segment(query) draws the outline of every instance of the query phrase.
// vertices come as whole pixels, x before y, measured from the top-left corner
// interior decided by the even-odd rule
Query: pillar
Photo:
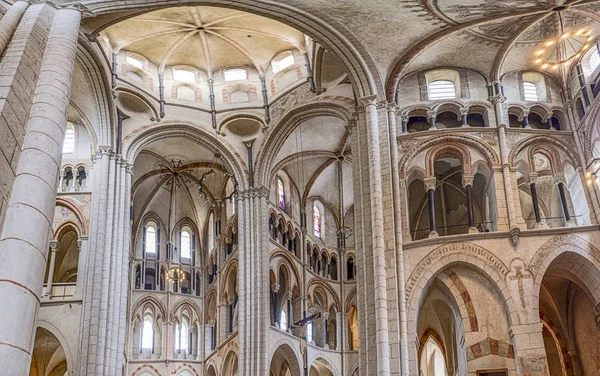
[[[539,204],[535,182],[538,176],[537,173],[530,173],[529,178],[530,190],[531,194],[535,220],[536,224],[535,225],[536,228],[546,228],[547,226],[544,221],[541,217],[539,209]]]
[[[553,179],[557,186],[561,203],[561,207],[563,212],[563,216],[567,227],[571,227],[576,225],[571,216],[569,212],[569,209],[565,191],[565,187],[566,181],[564,172],[556,172]]]
[[[20,20],[30,4],[26,1],[19,0],[14,2],[8,9],[6,13],[0,18],[0,54],[3,54],[8,46],[11,39],[13,35],[16,30]]]
[[[343,327],[344,329],[343,322],[344,318],[343,317],[345,314],[341,312],[337,312],[336,315],[336,349],[333,349],[339,351],[343,351],[344,348],[342,342],[342,333]]]
[[[430,126],[429,130],[433,130],[438,129],[436,126],[436,119],[437,113],[434,111],[427,111],[427,113],[426,113]]]
[[[468,110],[467,108],[464,108],[460,109],[460,117],[461,123],[463,128],[467,128],[470,127],[468,123]]]
[[[529,112],[530,111],[524,111],[524,112],[522,115],[521,123],[521,127],[525,129],[531,129],[531,127],[529,124],[528,116]]]
[[[428,237],[432,238],[433,237],[438,237],[439,235],[436,229],[436,225],[435,198],[435,190],[437,186],[437,181],[435,177],[431,177],[425,179],[424,183],[428,198],[428,208],[429,214],[430,232]]]
[[[372,299],[374,318],[373,326],[375,337],[375,347],[369,350],[375,352],[376,363],[365,369],[367,373],[375,372],[379,375],[385,376],[390,374],[389,321],[388,316],[386,254],[384,224],[383,187],[381,169],[382,165],[379,118],[377,106],[377,95],[361,98],[364,109],[364,123],[361,121],[361,126],[366,134],[366,139],[360,142],[366,142],[366,152],[362,159],[369,162],[366,168],[368,172],[368,184],[363,188],[368,194],[369,199],[366,207],[364,220],[370,220],[371,246],[366,248],[362,251],[372,264],[372,268],[365,272],[365,277],[372,281]]]
[[[515,208],[514,192],[512,186],[510,166],[508,159],[511,150],[508,145],[506,137],[506,131],[507,125],[505,121],[505,113],[502,104],[506,99],[503,93],[503,89],[500,82],[496,82],[490,87],[491,91],[488,100],[494,105],[496,122],[498,129],[499,145],[501,160],[501,164],[504,187],[504,192],[506,199],[509,233],[514,247],[518,242],[518,238],[520,233],[520,229]]]
[[[50,264],[48,270],[48,275],[47,286],[46,290],[45,297],[51,299],[52,296],[53,278],[54,273],[56,256],[58,249],[58,242],[54,240],[50,242],[50,248],[51,252],[50,257]]]
[[[39,12],[39,20],[44,18],[43,22],[50,21],[47,17],[53,16],[39,73],[39,77],[28,120],[23,128],[27,129],[17,167],[10,200],[0,238],[0,301],[12,303],[0,306],[0,367],[3,373],[15,376],[28,375],[35,336],[35,325],[39,306],[55,204],[58,176],[62,155],[62,145],[66,124],[66,115],[69,102],[71,80],[73,72],[81,14],[78,10],[67,8],[57,10],[46,4],[37,4],[29,8]]]
[[[269,299],[270,290],[269,285],[269,263],[268,252],[263,252],[267,247],[268,235],[268,205],[269,189],[265,186],[248,188],[244,190],[240,189],[237,196],[238,230],[238,251],[239,265],[245,266],[238,269],[238,289],[239,293],[238,302],[238,326],[240,334],[238,338],[238,356],[239,376],[261,376],[269,374],[269,332],[270,322]]]
[[[517,369],[516,370],[516,375],[541,376],[545,376],[548,374],[546,358],[546,353],[542,334],[543,324],[540,322],[532,324],[511,325],[509,332],[514,349]]]
[[[329,336],[328,323],[328,319],[329,313],[326,312],[322,314],[324,325],[324,346],[322,346],[326,349],[329,349]]]
[[[468,227],[469,225],[468,233],[477,233],[479,232],[475,226],[473,206],[472,191],[474,176],[466,173],[463,177],[463,186],[465,190],[467,202],[467,207]]]

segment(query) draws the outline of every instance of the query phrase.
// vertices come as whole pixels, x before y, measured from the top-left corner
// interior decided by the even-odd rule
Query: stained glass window
[[[321,238],[321,214],[319,209],[317,205],[315,204],[314,203],[313,210],[313,214],[314,218],[313,222],[314,226],[314,236],[320,238]]]
[[[278,207],[283,210],[285,210],[286,205],[285,200],[285,194],[283,181],[278,176],[277,181],[277,189],[278,197],[277,195],[278,201]]]

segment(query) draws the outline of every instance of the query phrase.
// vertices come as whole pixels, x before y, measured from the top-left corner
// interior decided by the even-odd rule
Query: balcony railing
[[[76,289],[76,283],[73,282],[69,283],[52,283],[52,289],[49,295],[51,300],[67,300],[72,299],[75,293]],[[48,287],[46,284],[43,286],[42,295],[43,297],[46,296]]]

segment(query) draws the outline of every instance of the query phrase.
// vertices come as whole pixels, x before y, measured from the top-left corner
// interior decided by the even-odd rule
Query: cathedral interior
[[[600,0],[51,0],[0,0],[0,376],[599,376],[600,369]]]

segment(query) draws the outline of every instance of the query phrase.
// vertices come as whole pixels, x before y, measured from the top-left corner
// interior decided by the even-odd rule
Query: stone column
[[[543,324],[540,322],[532,324],[511,325],[509,332],[514,349],[517,369],[516,370],[516,375],[540,376],[544,376],[548,375],[548,371],[546,367],[546,355],[542,333]]]
[[[427,111],[427,113],[426,113],[430,126],[429,130],[433,130],[438,129],[436,126],[436,118],[437,114],[436,111]]]
[[[463,128],[467,128],[470,127],[468,123],[468,108],[461,108],[460,111],[460,117],[461,123]]]
[[[344,327],[343,324],[343,319],[344,313],[340,312],[336,312],[336,349],[333,349],[339,351],[343,351],[344,347],[342,345],[342,331]]]
[[[566,181],[564,172],[556,172],[553,179],[558,188],[561,205],[563,213],[563,216],[565,220],[565,224],[568,228],[576,225],[571,216],[569,212],[568,202],[566,198],[565,187]]]
[[[0,20],[0,54],[4,53],[13,35],[16,30],[20,20],[30,4],[26,1],[19,0],[14,2],[8,9],[6,13],[2,17]]]
[[[473,206],[472,193],[472,189],[474,178],[475,176],[468,174],[463,175],[463,180],[462,184],[465,189],[467,202],[467,213],[469,229],[468,228],[468,233],[477,233],[479,232],[475,226],[474,217]]]
[[[329,340],[328,321],[329,313],[326,312],[322,314],[322,315],[324,326],[324,346],[322,346],[326,349],[329,349]]]
[[[238,269],[238,286],[239,296],[238,303],[239,309],[238,318],[239,338],[238,347],[239,351],[238,356],[239,376],[261,376],[269,374],[269,331],[270,321],[269,298],[269,265],[268,252],[263,252],[267,248],[268,230],[268,203],[269,189],[263,186],[240,191],[238,195],[238,222],[239,246],[238,250],[239,264],[245,266]]]
[[[54,240],[50,242],[50,248],[51,252],[50,257],[50,264],[48,270],[48,275],[47,286],[46,290],[45,297],[51,299],[52,294],[53,278],[55,266],[55,262],[56,256],[58,249],[58,242]]]
[[[370,199],[370,209],[368,214],[370,218],[372,235],[371,236],[372,245],[370,250],[365,249],[364,252],[371,252],[373,267],[368,273],[373,273],[374,322],[375,334],[376,365],[374,369],[378,375],[390,375],[389,319],[388,321],[387,282],[385,247],[383,193],[381,169],[381,154],[379,134],[379,123],[377,107],[377,95],[361,98],[365,111],[364,115],[367,147],[368,173],[369,178],[368,191]]]
[[[397,135],[395,124],[390,124],[390,157],[392,188],[393,208],[394,235],[395,247],[397,280],[398,282],[398,304],[399,318],[400,340],[400,363],[402,375],[407,375],[409,371],[408,364],[407,314],[406,309],[406,299],[404,257],[403,247],[402,212],[402,207],[401,203],[405,194],[401,193],[398,150]],[[388,105],[388,113],[396,111],[394,103]],[[406,130],[403,117],[403,133]],[[340,346],[338,340],[338,349],[344,349]],[[344,310],[348,309],[344,305]],[[340,321],[338,317],[338,327]]]
[[[524,111],[519,120],[521,121],[521,128],[527,129],[531,129],[531,127],[529,124],[528,116],[529,112],[530,111]]]
[[[425,179],[424,183],[428,198],[428,208],[429,214],[430,232],[428,237],[432,238],[433,237],[438,237],[439,235],[436,229],[436,223],[435,200],[435,190],[437,186],[437,181],[435,177],[431,177]]]
[[[39,77],[27,124],[23,127],[27,130],[18,163],[10,201],[6,213],[0,241],[0,301],[12,303],[0,306],[1,325],[0,330],[0,368],[4,374],[15,376],[28,375],[35,336],[35,326],[39,305],[54,210],[58,177],[62,155],[62,146],[66,124],[66,115],[69,102],[71,80],[73,73],[81,13],[77,10],[68,8],[57,10],[46,4],[38,4],[32,7],[39,11],[39,17],[53,17],[39,73]],[[32,71],[30,75],[35,76],[38,72]]]
[[[541,217],[539,209],[539,204],[535,182],[538,176],[537,173],[529,173],[529,181],[533,207],[534,211],[535,223],[536,221],[535,228],[547,228],[545,221]]]

